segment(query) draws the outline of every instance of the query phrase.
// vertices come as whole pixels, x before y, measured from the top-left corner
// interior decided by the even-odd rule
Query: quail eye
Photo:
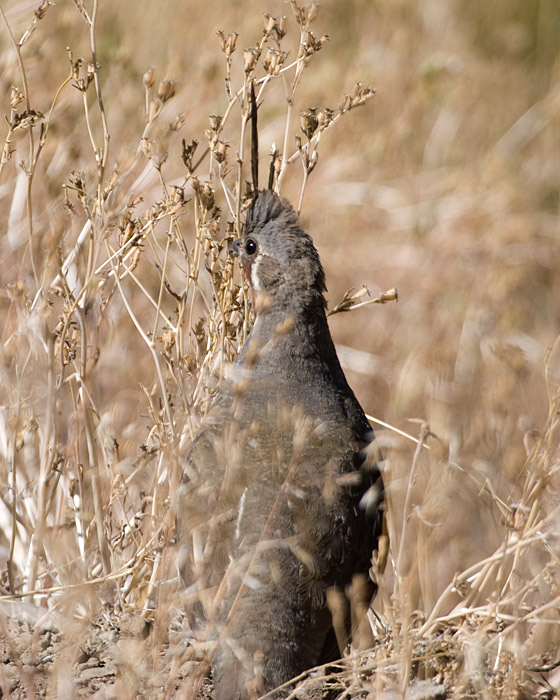
[[[255,241],[251,238],[248,238],[245,243],[245,246],[244,246],[246,254],[250,256],[254,255],[257,250],[257,245]]]

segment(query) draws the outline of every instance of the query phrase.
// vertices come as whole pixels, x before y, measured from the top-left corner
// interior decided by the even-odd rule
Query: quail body
[[[324,659],[332,634],[332,617],[326,601],[329,588],[343,592],[355,574],[367,575],[380,531],[380,505],[384,488],[378,468],[364,460],[362,452],[372,437],[371,428],[342,371],[327,324],[324,273],[311,237],[302,230],[292,206],[272,191],[259,192],[247,214],[243,236],[232,246],[254,291],[256,318],[249,336],[183,461],[183,477],[178,502],[179,568],[186,587],[185,597],[192,626],[215,643],[211,661],[216,700],[240,700],[268,692]]]

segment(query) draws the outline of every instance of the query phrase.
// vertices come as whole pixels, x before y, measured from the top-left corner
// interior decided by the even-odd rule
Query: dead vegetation
[[[246,2],[242,14],[194,19],[196,8],[176,2],[164,18],[124,2],[111,10],[98,1],[51,5],[21,1],[1,10],[5,128],[0,173],[1,246],[0,519],[3,662],[12,664],[0,680],[3,695],[85,696],[115,682],[117,697],[171,697],[201,670],[204,650],[190,647],[181,626],[181,607],[174,563],[172,500],[179,480],[177,455],[189,442],[221,376],[251,328],[250,297],[226,251],[239,230],[249,179],[249,88],[254,84],[259,104],[262,186],[272,161],[275,185],[299,207],[325,263],[333,311],[386,300],[383,290],[399,288],[400,303],[336,314],[331,323],[350,382],[370,413],[420,440],[418,444],[382,425],[376,431],[388,491],[390,551],[370,620],[378,643],[305,681],[333,697],[521,698],[554,697],[559,683],[558,405],[557,278],[560,88],[557,45],[558,9],[543,2],[533,12],[520,0],[457,9],[441,0],[421,9],[409,1],[339,4],[272,6],[263,23]],[[78,665],[82,686],[70,682],[68,661]],[[372,298],[345,290],[367,284]],[[222,27],[213,44],[198,40]],[[86,641],[94,619],[97,642]]]

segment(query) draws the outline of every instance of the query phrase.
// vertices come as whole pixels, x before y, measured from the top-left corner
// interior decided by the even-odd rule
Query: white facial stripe
[[[262,286],[259,279],[258,274],[258,266],[262,260],[262,256],[260,253],[256,258],[254,262],[251,267],[251,282],[254,290],[258,292],[258,291],[262,291]]]

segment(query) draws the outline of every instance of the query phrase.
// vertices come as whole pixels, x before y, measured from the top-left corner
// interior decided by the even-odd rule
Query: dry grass
[[[347,289],[366,284],[374,295],[397,286],[401,301],[333,316],[331,327],[350,381],[365,409],[420,439],[420,448],[387,428],[375,431],[385,459],[391,550],[375,604],[378,645],[368,654],[357,654],[329,680],[344,698],[392,689],[402,694],[412,678],[434,678],[446,686],[449,697],[518,698],[559,686],[558,674],[535,671],[559,660],[558,391],[560,384],[556,262],[558,242],[560,77],[557,35],[560,13],[553,3],[516,0],[455,6],[440,0],[419,7],[410,1],[327,3],[315,20],[313,6],[278,5],[268,9],[283,22],[264,17],[246,2],[231,10],[174,1],[164,13],[123,1],[113,10],[95,1],[40,6],[22,0],[3,8],[0,51],[6,121],[0,175],[1,246],[0,537],[3,601],[27,599],[40,608],[57,609],[67,634],[99,614],[104,602],[121,611],[140,612],[154,623],[144,664],[157,669],[177,610],[171,502],[179,480],[177,454],[191,438],[220,378],[246,336],[252,319],[248,294],[226,253],[242,219],[248,169],[248,89],[253,79],[260,105],[261,185],[274,143],[278,149],[276,177],[282,192],[302,208],[302,219],[323,256],[333,307]],[[143,683],[131,648],[127,691]],[[349,80],[348,74],[375,84],[379,97]]]

